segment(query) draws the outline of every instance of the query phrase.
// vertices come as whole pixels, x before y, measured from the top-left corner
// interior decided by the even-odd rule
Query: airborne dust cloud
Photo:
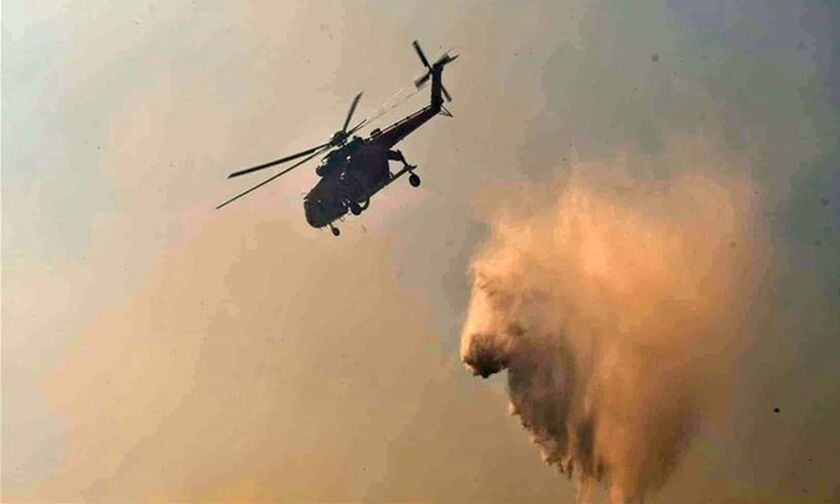
[[[689,169],[666,179],[621,178],[616,166],[576,165],[563,183],[549,189],[526,185],[522,204],[509,207],[491,218],[491,236],[472,262],[473,285],[470,305],[462,334],[461,357],[471,371],[484,376],[507,369],[511,414],[517,414],[548,462],[570,477],[579,476],[579,501],[591,501],[594,482],[604,481],[613,502],[634,502],[663,486],[678,464],[700,422],[725,406],[728,381],[737,356],[749,341],[746,317],[752,292],[762,272],[761,241],[755,220],[758,198],[748,179]]]

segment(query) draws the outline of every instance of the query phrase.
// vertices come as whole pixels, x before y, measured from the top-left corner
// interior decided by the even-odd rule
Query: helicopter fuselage
[[[307,222],[313,227],[320,228],[328,225],[346,215],[354,202],[366,207],[368,199],[383,186],[389,177],[387,150],[380,149],[374,144],[367,143],[362,146],[345,161],[323,170],[324,175],[304,198],[304,209]],[[331,166],[325,163],[324,167]]]
[[[391,150],[393,146],[441,111],[442,102],[439,89],[435,85],[439,78],[439,68],[433,79],[432,103],[422,109],[381,131],[374,131],[368,139],[355,138],[349,143],[347,151],[343,149],[332,152],[316,170],[323,177],[304,198],[304,209],[307,222],[313,227],[319,228],[331,225],[335,221],[345,216],[354,205],[358,205],[361,210],[367,208],[371,197],[380,190],[413,168],[404,161],[399,153]],[[402,160],[405,167],[396,173],[391,172],[388,164],[389,160]]]

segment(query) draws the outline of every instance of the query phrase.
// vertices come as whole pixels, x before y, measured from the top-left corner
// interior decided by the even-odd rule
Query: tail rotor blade
[[[431,66],[429,62],[423,52],[420,46],[418,41],[414,40],[412,44],[414,47],[419,57],[422,62],[427,68],[431,69]]]
[[[352,103],[347,116],[344,124],[341,131],[346,133],[349,124],[351,120],[353,114],[363,93],[361,92],[357,94]]]
[[[276,179],[284,174],[305,163],[322,153],[327,148],[323,148],[322,150],[314,152],[309,156],[302,160],[276,174],[260,183],[237,195],[222,203],[216,207],[217,210],[250,193]]]
[[[450,57],[448,53],[449,52],[445,52],[435,63],[434,66],[440,65],[444,65],[450,62]]]
[[[431,77],[431,73],[428,72],[422,76],[414,80],[415,85],[418,89],[424,85],[429,79]]]
[[[452,99],[450,95],[444,86],[441,83],[441,89],[442,93],[447,101],[451,103]]]

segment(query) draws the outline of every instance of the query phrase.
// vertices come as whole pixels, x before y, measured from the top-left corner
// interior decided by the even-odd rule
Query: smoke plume
[[[568,477],[579,476],[579,501],[590,501],[595,482],[605,482],[612,502],[634,502],[663,486],[678,464],[702,420],[725,408],[729,375],[740,352],[749,342],[746,315],[750,297],[762,272],[761,235],[756,230],[757,194],[747,179],[700,168],[682,170],[667,179],[613,174],[632,171],[617,165],[576,165],[564,182],[549,189],[524,184],[522,201],[492,216],[490,237],[472,261],[473,288],[461,343],[461,358],[473,373],[485,377],[506,369],[512,415],[517,415],[543,453],[543,459]]]

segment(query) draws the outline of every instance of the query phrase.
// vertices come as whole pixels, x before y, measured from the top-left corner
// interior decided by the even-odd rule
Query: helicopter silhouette
[[[369,207],[371,197],[407,173],[411,187],[418,187],[421,181],[415,170],[418,166],[409,164],[401,152],[393,149],[395,145],[434,116],[441,114],[452,117],[451,113],[443,105],[444,99],[448,102],[453,100],[441,82],[443,67],[455,60],[459,55],[451,56],[447,50],[434,64],[428,61],[418,42],[414,40],[413,47],[427,71],[413,83],[419,89],[431,79],[431,100],[430,104],[384,129],[374,129],[367,138],[353,135],[368,122],[364,121],[347,130],[362,93],[357,94],[353,101],[341,130],[337,131],[327,142],[289,156],[231,173],[228,178],[238,177],[301,158],[304,158],[258,184],[218,205],[219,209],[269,183],[320,155],[326,153],[315,170],[320,179],[304,198],[303,204],[306,220],[310,226],[317,228],[329,227],[334,236],[339,236],[341,230],[333,224],[349,212],[357,216]],[[399,161],[404,166],[396,172],[390,172],[389,161]]]

